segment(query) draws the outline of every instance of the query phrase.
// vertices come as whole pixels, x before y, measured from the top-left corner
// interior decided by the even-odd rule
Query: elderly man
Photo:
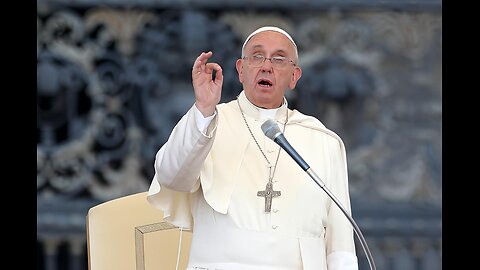
[[[194,62],[192,70],[192,82],[196,101],[174,128],[168,140],[158,151],[155,162],[155,175],[150,186],[148,200],[153,205],[164,211],[165,219],[176,225],[193,230],[188,269],[262,270],[323,269],[358,269],[352,226],[337,206],[281,148],[262,133],[261,126],[267,119],[272,119],[279,125],[285,136],[296,150],[324,181],[326,185],[347,209],[351,212],[348,185],[346,156],[343,141],[317,119],[288,108],[285,92],[294,89],[302,74],[298,61],[297,46],[290,35],[278,27],[266,26],[256,30],[246,38],[242,48],[242,57],[236,61],[238,77],[243,86],[237,98],[227,103],[220,103],[223,78],[223,70],[219,64],[208,62],[213,52],[202,52]]]

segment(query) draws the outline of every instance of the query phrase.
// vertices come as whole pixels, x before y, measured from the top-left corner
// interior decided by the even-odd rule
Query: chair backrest
[[[186,269],[188,261],[191,238],[191,231],[179,228],[163,220],[163,213],[148,203],[146,197],[148,192],[142,192],[108,201],[90,208],[86,217],[88,270],[159,270]]]

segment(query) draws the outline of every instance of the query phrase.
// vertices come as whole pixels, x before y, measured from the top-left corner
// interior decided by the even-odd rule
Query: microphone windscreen
[[[274,120],[268,119],[268,120],[264,122],[261,126],[261,128],[264,134],[269,138],[273,140],[280,134],[281,134],[281,132],[278,126]]]

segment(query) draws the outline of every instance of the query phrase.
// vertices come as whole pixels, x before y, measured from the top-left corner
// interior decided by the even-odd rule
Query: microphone
[[[269,119],[260,126],[262,130],[265,135],[276,143],[280,145],[300,166],[314,181],[317,185],[321,187],[340,209],[353,226],[354,231],[359,239],[363,249],[367,256],[367,260],[372,270],[377,270],[372,256],[365,239],[360,229],[354,220],[345,208],[329,189],[325,185],[321,179],[310,167],[288,142],[279,128],[275,121]]]
[[[269,119],[261,125],[262,132],[269,138],[281,146],[297,163],[304,171],[307,171],[310,167],[304,160],[289,143],[284,136],[277,125],[273,120]]]

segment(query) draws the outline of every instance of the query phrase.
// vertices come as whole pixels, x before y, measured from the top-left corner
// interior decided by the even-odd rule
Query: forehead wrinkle
[[[273,55],[281,53],[286,54],[288,54],[288,51],[284,49],[277,49],[271,54]],[[256,45],[255,45],[249,50],[255,50],[260,49],[264,50],[264,46],[260,44]]]

